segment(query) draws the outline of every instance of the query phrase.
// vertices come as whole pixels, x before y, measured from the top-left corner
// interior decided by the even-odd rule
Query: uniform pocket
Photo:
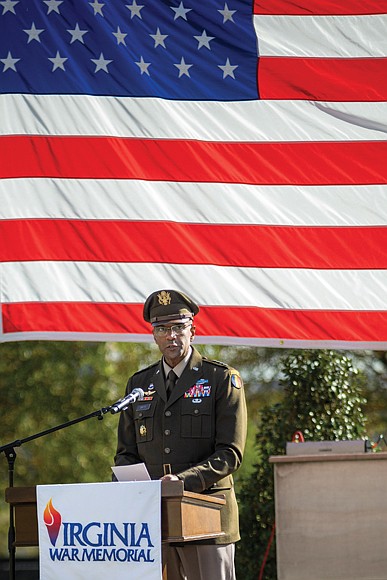
[[[182,400],[181,425],[181,436],[188,438],[207,438],[211,437],[211,428],[212,406],[210,398],[205,397],[205,398],[200,399],[200,402],[194,402],[199,400],[198,399],[188,398]]]
[[[156,403],[152,402],[150,403],[139,403],[135,406],[134,413],[134,419],[136,431],[136,439],[137,443],[141,443],[148,442],[153,440],[154,424],[154,416],[156,405]]]

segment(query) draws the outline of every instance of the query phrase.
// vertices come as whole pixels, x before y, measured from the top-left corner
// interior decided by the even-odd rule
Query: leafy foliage
[[[291,441],[294,433],[299,430],[303,433],[305,440],[336,440],[361,438],[365,432],[365,419],[363,408],[366,402],[362,395],[365,379],[364,375],[354,367],[350,358],[337,352],[322,350],[292,351],[284,357],[282,364],[283,376],[281,383],[284,389],[284,400],[273,406],[268,406],[263,409],[256,437],[257,462],[252,473],[242,484],[239,494],[242,541],[237,546],[237,570],[242,580],[257,580],[268,545],[275,520],[273,471],[268,457],[284,453],[286,441]],[[264,580],[272,580],[276,577],[275,543],[271,547],[265,567]]]
[[[0,445],[26,437],[109,405],[123,395],[127,378],[133,373],[155,361],[160,356],[156,345],[145,343],[96,343],[32,341],[0,344]],[[282,411],[284,383],[280,382],[280,361],[287,352],[281,349],[211,345],[199,345],[198,349],[206,356],[226,362],[240,371],[245,384],[249,417],[248,440],[243,463],[235,478],[237,495],[241,496],[240,489],[254,471],[253,490],[243,489],[243,512],[253,517],[250,527],[261,543],[259,550],[251,552],[253,575],[255,580],[260,564],[270,530],[270,491],[265,483],[270,479],[271,469],[266,460],[269,456],[283,451],[283,444],[288,438],[288,431],[282,433],[285,424],[277,420]],[[16,447],[15,486],[33,485],[40,483],[71,483],[109,480],[116,443],[117,416],[107,414],[101,422],[95,418]],[[376,430],[380,433],[387,427],[387,408],[386,353],[358,353],[353,358],[367,375],[367,394],[371,394],[373,405],[371,412]],[[0,556],[6,556],[6,544],[8,520],[8,506],[0,500]],[[0,484],[2,491],[8,486],[6,457],[0,454]],[[255,516],[264,507],[268,514],[262,516],[265,527],[256,528]],[[262,484],[257,485],[257,464],[268,470],[260,475]],[[254,449],[259,416],[259,446]],[[244,537],[248,537],[247,524],[242,520]],[[258,488],[263,490],[257,501],[255,492]],[[239,578],[248,580],[244,568]],[[303,393],[309,386],[299,386]],[[273,446],[273,442],[278,442],[278,452]],[[262,416],[258,411],[266,406]],[[295,424],[304,426],[301,420]],[[248,503],[251,497],[251,511]]]
[[[105,343],[60,342],[36,342],[1,344],[0,373],[0,396],[2,415],[0,423],[0,446],[25,438],[108,406],[123,395],[128,376],[138,370],[140,363],[147,364],[154,356],[154,348],[149,345],[123,345],[116,349]],[[47,483],[63,483],[109,481],[116,444],[117,417],[107,413],[102,421],[94,418],[15,447],[16,454],[14,486],[26,486]],[[8,518],[8,507],[2,502],[0,506],[0,554],[5,555]],[[5,456],[0,454],[0,483],[2,490],[8,486],[8,468]]]
[[[149,343],[100,343],[32,341],[1,344],[0,371],[0,406],[2,413],[0,424],[0,446],[25,438],[108,406],[123,395],[127,379],[133,373],[158,359],[160,354],[156,345]],[[106,414],[102,421],[93,418],[16,447],[17,459],[15,465],[15,486],[25,486],[39,484],[108,481],[116,446],[117,416]],[[270,380],[269,361],[276,351],[272,350],[214,346],[199,346],[204,355],[228,362],[239,369],[242,362],[245,381],[248,390],[257,392],[259,382],[266,383]],[[5,557],[8,519],[8,506],[0,501],[0,555]],[[249,470],[253,461],[252,454],[256,424],[250,418],[249,443],[246,453],[247,460],[237,476],[236,480]],[[7,460],[0,453],[0,487],[4,490],[8,485]]]

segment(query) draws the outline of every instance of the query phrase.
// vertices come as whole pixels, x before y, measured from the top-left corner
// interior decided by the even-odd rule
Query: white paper
[[[137,464],[120,466],[112,466],[111,468],[118,481],[147,481],[151,479],[148,471],[144,463]]]

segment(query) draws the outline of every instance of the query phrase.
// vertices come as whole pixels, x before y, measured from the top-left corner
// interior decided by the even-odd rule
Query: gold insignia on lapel
[[[169,292],[163,290],[157,295],[159,303],[160,304],[166,306],[170,304],[171,302],[171,296]]]
[[[140,434],[142,437],[146,435],[147,431],[146,427],[144,426],[146,425],[141,425],[139,429]]]

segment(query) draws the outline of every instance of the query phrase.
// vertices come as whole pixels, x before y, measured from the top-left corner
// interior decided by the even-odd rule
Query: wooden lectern
[[[162,481],[162,509],[161,513],[162,539],[163,543],[184,542],[213,538],[223,535],[221,528],[220,511],[226,500],[221,496],[205,495],[184,491],[182,481]],[[37,500],[35,487],[11,487],[6,489],[5,496],[6,501],[14,508],[15,532],[14,547],[21,547],[38,546]],[[163,562],[163,580],[167,579],[167,566]]]

